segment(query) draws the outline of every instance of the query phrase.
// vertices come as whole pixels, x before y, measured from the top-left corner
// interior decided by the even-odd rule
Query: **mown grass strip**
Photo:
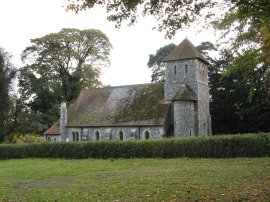
[[[268,201],[270,197],[270,158],[262,158],[204,159],[188,158],[166,159],[109,159],[105,160],[99,159],[32,159],[4,160],[0,162],[0,201],[18,201],[22,202],[35,201],[124,201]]]

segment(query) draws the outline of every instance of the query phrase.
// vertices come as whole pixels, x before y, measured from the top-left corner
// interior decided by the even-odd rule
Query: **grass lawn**
[[[52,159],[30,159],[10,160],[0,161],[0,201],[93,201],[193,201],[197,200],[202,201],[214,201],[218,200],[225,201],[244,201],[248,200],[255,201],[270,201],[270,158],[247,158],[225,159],[190,159],[182,158],[180,159],[142,159],[96,160],[92,159],[74,160]]]

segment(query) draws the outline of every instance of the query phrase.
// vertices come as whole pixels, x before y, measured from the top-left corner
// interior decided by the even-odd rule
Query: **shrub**
[[[31,134],[27,133],[25,134],[17,133],[16,133],[11,136],[12,137],[7,137],[4,142],[4,143],[8,143],[23,144],[35,143],[39,143],[43,142],[43,138],[39,135],[35,134]]]
[[[111,141],[89,142],[52,143],[28,144],[7,144],[0,145],[0,159],[25,158],[29,157],[42,158],[71,158],[75,159],[86,158],[155,158],[175,158],[179,157],[202,158],[223,158],[246,157],[257,157],[270,156],[270,134],[263,133],[259,134],[231,135],[184,138],[176,138],[152,140],[124,141]]]

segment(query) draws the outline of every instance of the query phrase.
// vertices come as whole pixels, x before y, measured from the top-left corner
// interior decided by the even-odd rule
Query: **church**
[[[172,137],[186,137],[207,135],[211,134],[211,118],[209,108],[208,62],[205,58],[193,45],[186,37],[163,61],[165,65],[165,83],[155,83],[88,89],[83,89],[75,102],[67,108],[65,103],[61,104],[60,120],[54,123],[44,134],[44,141],[67,142],[73,141],[134,140],[142,140]]]

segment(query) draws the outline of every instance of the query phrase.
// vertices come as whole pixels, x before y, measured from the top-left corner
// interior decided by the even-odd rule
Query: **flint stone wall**
[[[68,141],[73,141],[73,134],[77,132],[79,135],[79,141],[98,141],[96,137],[98,133],[99,135],[99,141],[115,141],[120,140],[120,131],[124,132],[123,133],[123,140],[140,140],[145,139],[145,135],[147,130],[149,133],[149,139],[156,139],[164,137],[165,134],[163,126],[147,127],[142,127],[100,127],[78,128],[68,128]]]

